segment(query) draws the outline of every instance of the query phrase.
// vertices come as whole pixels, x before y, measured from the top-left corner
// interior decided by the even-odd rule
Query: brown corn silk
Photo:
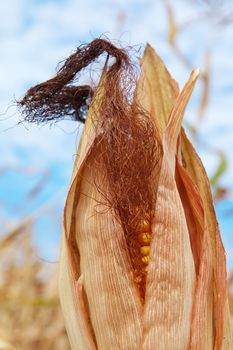
[[[99,205],[104,204],[105,209],[110,208],[123,228],[135,280],[140,277],[139,292],[143,300],[145,293],[145,288],[146,274],[143,270],[143,264],[140,253],[140,244],[137,233],[145,217],[149,212],[152,219],[153,213],[155,196],[153,176],[157,166],[160,155],[160,148],[155,136],[155,131],[154,124],[148,116],[145,110],[142,109],[135,99],[132,101],[135,79],[130,62],[121,60],[120,62],[116,62],[106,73],[102,96],[100,99],[98,109],[93,112],[98,117],[93,119],[96,129],[95,149],[93,151],[93,159],[91,165],[102,174],[102,179],[95,183],[96,187],[99,191],[103,198],[99,197]]]
[[[116,57],[116,63],[113,67],[113,70],[119,68],[119,74],[123,64],[128,65],[130,64],[127,54],[122,50],[118,49],[108,41],[101,39],[95,39],[89,44],[79,46],[75,52],[66,60],[58,68],[56,75],[52,78],[29,89],[26,94],[18,103],[24,115],[24,120],[29,122],[44,123],[50,121],[62,119],[66,117],[70,117],[76,120],[83,122],[88,105],[88,99],[93,96],[93,90],[91,86],[87,85],[77,86],[75,84],[78,78],[78,74],[101,55],[105,52],[110,56]]]
[[[115,48],[110,42],[100,39],[96,39],[88,45],[79,47],[64,63],[57,73],[55,77],[30,89],[25,96],[19,103],[27,121],[42,122],[63,118],[68,115],[81,121],[89,99],[93,92],[88,85],[80,86],[74,86],[78,73],[104,52],[111,56],[115,57],[116,61],[106,72],[105,83],[103,87],[104,91],[98,105],[98,111],[93,111],[92,121],[95,125],[98,136],[95,140],[95,146],[92,167],[102,167],[102,180],[95,184],[102,196],[101,202],[113,210],[124,230],[135,279],[139,281],[138,285],[140,294],[143,301],[145,294],[146,273],[140,252],[141,244],[138,238],[138,233],[145,218],[152,219],[155,199],[155,178],[154,173],[160,157],[160,149],[155,134],[154,124],[143,109],[139,105],[133,95],[136,79],[132,65],[126,52],[122,49]],[[109,183],[109,192],[105,191],[105,181]]]
[[[141,62],[141,75],[138,83],[126,51],[116,48],[105,40],[97,39],[88,45],[79,48],[62,66],[55,77],[31,89],[20,103],[28,121],[44,121],[69,115],[78,120],[83,120],[88,104],[89,97],[93,97],[81,138],[64,212],[64,226],[60,264],[60,278],[59,285],[62,308],[72,349],[133,349],[137,350],[172,349],[232,349],[232,341],[226,293],[226,269],[224,252],[213,207],[209,183],[201,162],[181,127],[183,115],[197,78],[199,71],[193,71],[187,83],[181,92],[157,54],[148,44]],[[75,86],[76,74],[105,51],[116,60],[110,67],[106,64],[95,94],[89,86]],[[144,218],[149,218],[152,235],[150,242],[150,259],[146,273],[140,252],[139,232]]]

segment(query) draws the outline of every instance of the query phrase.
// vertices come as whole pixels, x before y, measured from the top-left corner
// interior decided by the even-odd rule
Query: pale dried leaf
[[[188,345],[191,320],[192,298],[194,290],[195,280],[195,272],[188,231],[181,201],[177,191],[174,178],[169,166],[168,161],[165,155],[162,167],[156,205],[156,218],[153,224],[152,229],[154,236],[151,243],[151,259],[149,267],[144,314],[144,330],[145,336],[143,349],[169,349],[171,344],[176,344],[177,348],[185,349]]]
[[[185,212],[186,217],[186,221],[188,225],[191,243],[192,251],[195,263],[197,280],[193,301],[192,314],[192,319],[190,333],[190,340],[189,349],[213,349],[212,305],[209,302],[209,297],[212,302],[211,294],[212,292],[212,258],[211,247],[207,224],[202,200],[197,189],[183,167],[177,162],[177,184]]]
[[[170,1],[165,1],[165,7],[167,12],[168,20],[168,40],[171,46],[172,44],[172,47],[175,43],[175,41],[177,34],[177,27],[175,22],[175,18],[173,10],[169,2]]]
[[[103,204],[97,204],[103,202],[103,198],[96,187],[102,182],[103,178],[101,173],[101,169],[93,169],[94,160],[91,155],[85,166],[80,191],[80,196],[77,207],[76,216],[76,239],[80,254],[80,269],[83,276],[83,284],[86,292],[90,313],[90,318],[96,338],[97,345],[99,349],[137,349],[141,338],[142,329],[141,318],[142,307],[139,295],[133,279],[133,275],[124,234],[122,227],[111,210]],[[108,190],[108,185],[104,184],[106,192]]]
[[[168,146],[169,152],[173,152],[174,156],[175,156],[177,149],[177,141],[180,131],[185,109],[189,100],[193,90],[199,74],[199,70],[197,69],[192,72],[188,81],[185,85],[182,91],[179,95],[175,104],[174,108],[173,108],[167,125],[165,138],[166,136],[166,142]]]
[[[198,112],[199,116],[199,120],[201,120],[203,117],[209,102],[210,94],[210,80],[211,72],[210,74],[211,66],[210,68],[211,62],[211,55],[209,51],[207,51],[205,55],[205,59],[204,66],[202,73],[202,91],[200,99],[199,111]]]
[[[85,310],[79,310],[80,304],[80,297],[77,286],[80,275],[80,258],[75,239],[75,214],[77,202],[79,194],[80,184],[80,177],[84,163],[92,147],[95,136],[95,132],[92,121],[95,116],[95,111],[98,110],[96,105],[100,98],[94,98],[88,114],[87,118],[81,138],[74,166],[70,188],[68,192],[64,213],[64,223],[62,244],[60,260],[59,283],[60,297],[63,313],[70,342],[73,350],[90,349],[94,349],[94,341],[91,336],[89,340],[90,332],[86,323],[81,319],[84,314],[84,319],[88,319],[88,315],[85,315]],[[96,95],[97,96],[100,92],[102,81],[101,79]]]
[[[156,53],[154,49],[148,44],[147,45],[143,57],[141,60],[141,68],[142,72],[139,81],[137,85],[137,94],[140,94],[140,100],[144,108],[150,113],[153,118],[157,128],[159,135],[161,142],[162,140],[162,136],[167,124],[171,111],[174,106],[177,97],[179,92],[179,88],[178,85],[169,73],[162,60]]]
[[[202,199],[209,233],[213,258],[213,294],[214,296],[213,313],[215,336],[215,349],[221,349],[221,344],[224,336],[228,336],[228,340],[230,335],[224,335],[224,326],[226,330],[232,327],[225,324],[229,322],[227,318],[227,307],[226,303],[227,299],[226,272],[226,261],[225,252],[222,243],[214,209],[213,204],[209,181],[200,159],[188,139],[183,129],[182,131],[181,136],[181,152],[184,165],[187,172],[198,189]],[[230,343],[233,340],[229,340]]]
[[[97,93],[97,99],[93,103],[94,107],[90,109],[79,149],[79,156],[75,164],[71,186],[67,198],[64,216],[64,230],[63,251],[67,250],[67,254],[63,253],[61,257],[60,284],[60,293],[70,339],[74,350],[87,349],[84,344],[96,343],[98,348],[109,349],[118,346],[119,349],[128,348],[137,350],[142,331],[141,318],[141,303],[139,295],[133,280],[133,275],[127,252],[125,237],[121,225],[117,222],[113,213],[107,208],[100,212],[97,204],[103,200],[98,189],[98,175],[102,181],[102,174],[93,166],[94,160],[92,156],[93,142],[95,138],[95,128],[91,121],[97,118],[98,105],[101,94]],[[81,325],[79,318],[86,318],[86,314],[80,315],[77,290],[77,280],[82,273],[82,289],[86,296],[86,310],[88,309],[89,326],[93,331],[96,337],[91,340],[92,335],[85,326],[83,332],[79,329]],[[66,277],[66,283],[62,282],[63,276],[68,270],[70,279]],[[81,332],[84,339],[81,346],[76,337],[81,337]],[[71,311],[73,316],[69,318]]]
[[[59,288],[61,304],[63,312],[63,316],[65,320],[66,328],[72,350],[95,350],[96,348],[88,322],[88,317],[87,310],[85,310],[85,304],[83,300],[82,293],[79,292],[79,286],[81,282],[80,277],[78,281],[75,280],[72,275],[72,272],[68,263],[69,261],[67,251],[67,242],[63,236],[62,250],[60,258]]]
[[[152,231],[153,235],[151,245],[150,261],[147,279],[143,324],[144,328],[143,339],[143,349],[156,349],[154,348],[166,349],[170,348],[171,344],[176,344],[177,349],[183,349],[188,348],[191,323],[191,317],[193,301],[193,297],[196,280],[194,262],[190,244],[189,233],[183,208],[179,193],[177,189],[175,178],[175,154],[177,139],[180,131],[183,114],[197,77],[196,71],[194,72],[178,98],[173,109],[164,134],[163,141],[163,149],[164,153],[163,157],[156,202],[154,222],[152,224]],[[161,334],[163,343],[161,345]]]

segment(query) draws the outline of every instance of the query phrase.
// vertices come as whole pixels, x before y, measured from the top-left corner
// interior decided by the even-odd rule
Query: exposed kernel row
[[[146,275],[148,271],[148,265],[150,257],[150,253],[151,233],[151,227],[150,216],[146,214],[145,218],[140,226],[138,234],[138,237],[140,245],[140,251],[141,259],[143,266],[141,272],[135,279],[135,281],[139,286],[146,282]]]

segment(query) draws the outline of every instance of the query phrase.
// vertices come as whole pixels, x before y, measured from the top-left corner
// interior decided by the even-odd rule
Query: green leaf
[[[214,174],[213,175],[210,179],[210,183],[212,187],[218,186],[217,185],[218,183],[223,174],[225,173],[228,167],[228,163],[226,158],[224,154],[221,152],[219,152],[219,162]]]

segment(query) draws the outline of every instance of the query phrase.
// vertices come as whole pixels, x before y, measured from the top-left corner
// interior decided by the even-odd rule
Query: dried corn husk
[[[72,350],[91,349],[208,349],[231,349],[232,339],[226,293],[226,276],[225,257],[214,212],[207,176],[199,159],[181,127],[183,115],[198,76],[198,70],[192,72],[186,85],[180,93],[177,83],[172,79],[162,61],[148,44],[141,62],[142,73],[138,82],[135,97],[146,111],[156,126],[156,137],[162,149],[156,189],[155,215],[152,222],[152,239],[150,245],[150,258],[145,289],[145,300],[142,302],[135,282],[128,248],[123,228],[112,209],[103,203],[98,185],[103,181],[106,193],[111,192],[108,182],[105,178],[101,166],[94,167],[97,132],[93,120],[97,121],[106,77],[104,73],[91,106],[81,139],[64,213],[64,226],[60,267],[60,298]]]

